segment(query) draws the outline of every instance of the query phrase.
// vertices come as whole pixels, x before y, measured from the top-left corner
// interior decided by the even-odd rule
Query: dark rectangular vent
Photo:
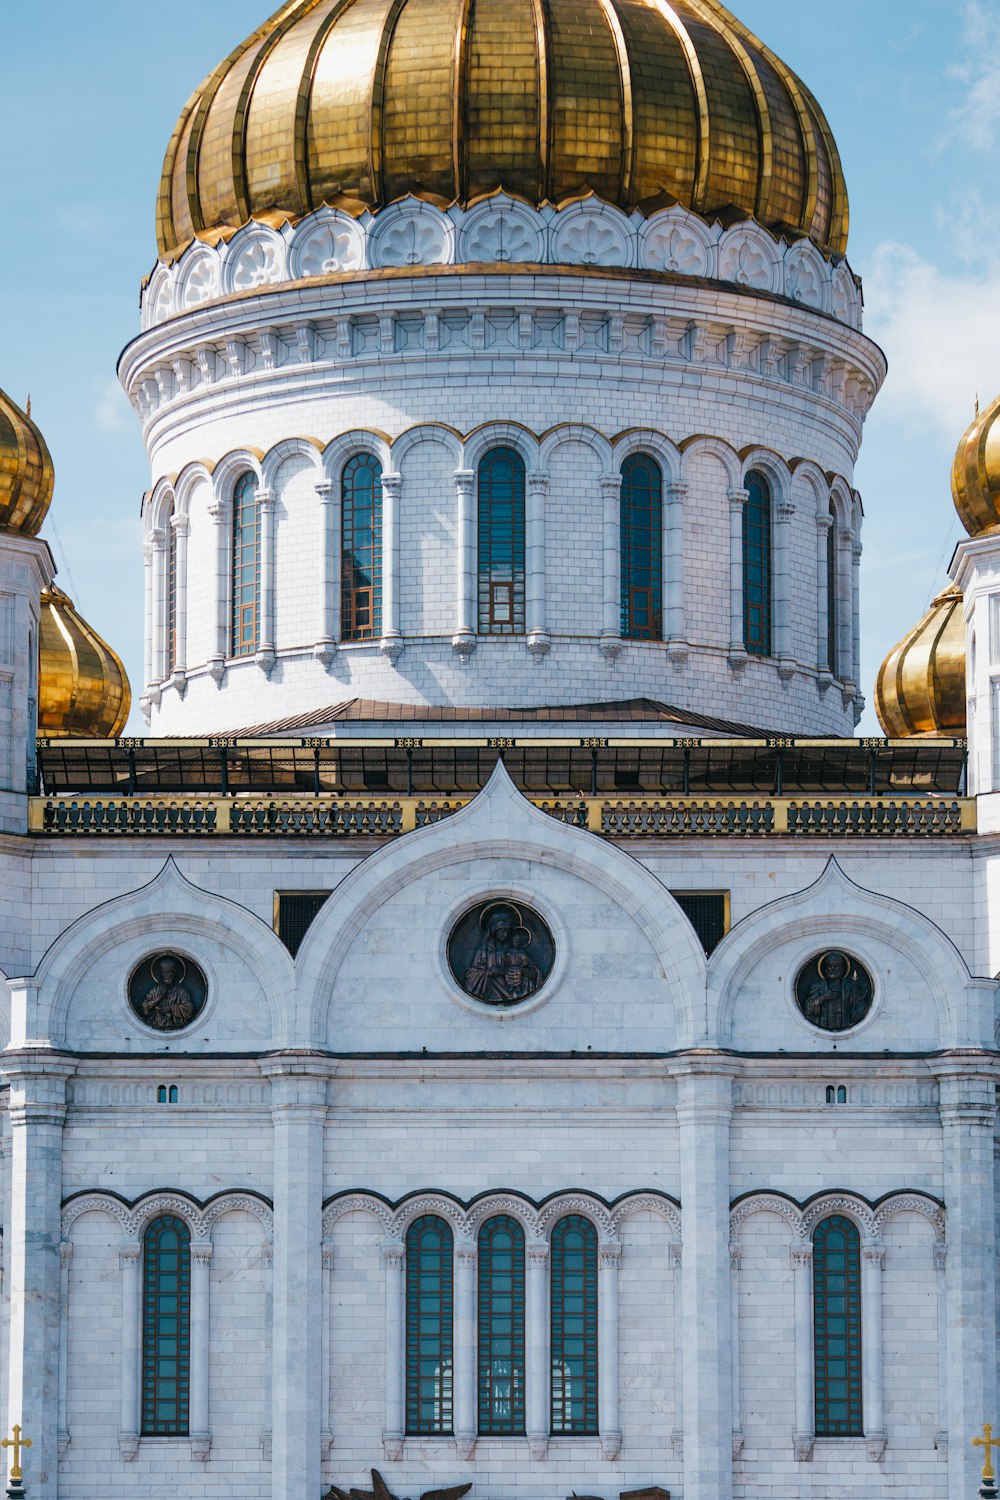
[[[276,891],[274,895],[274,929],[294,958],[312,921],[332,892],[323,890],[303,891]]]
[[[709,956],[729,930],[730,894],[728,890],[718,891],[682,891],[674,890],[670,893],[678,903],[691,923],[707,954]]]

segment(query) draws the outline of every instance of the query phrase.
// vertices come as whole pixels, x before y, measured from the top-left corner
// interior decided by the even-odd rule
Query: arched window
[[[167,526],[166,591],[166,670],[169,675],[177,663],[177,557],[178,537],[173,521],[175,512],[172,507]]]
[[[597,1236],[593,1225],[580,1215],[570,1215],[557,1222],[551,1238],[551,1394],[552,1431],[553,1435],[596,1434],[598,1430],[597,1342],[598,1338],[597,1294]]]
[[[520,454],[514,448],[502,447],[487,451],[478,465],[478,629],[480,635],[502,635],[523,634],[525,629],[525,466]]]
[[[621,636],[626,639],[645,640],[662,640],[663,589],[662,581],[662,470],[649,455],[638,453],[626,457],[621,469],[620,538],[621,568]]]
[[[341,636],[344,641],[376,639],[381,636],[382,513],[382,466],[375,457],[366,452],[352,457],[344,467],[341,480]]]
[[[839,1214],[823,1220],[815,1229],[813,1239],[815,1389],[815,1429],[817,1436],[842,1436],[863,1435],[862,1402],[862,1359],[860,1237],[854,1222]]]
[[[261,546],[257,476],[248,472],[235,485],[233,509],[232,580],[232,631],[231,650],[234,657],[255,654],[259,643],[260,582]]]
[[[838,643],[839,612],[836,527],[836,512],[832,503],[829,510],[831,524],[827,529],[827,550],[826,557],[827,579],[827,640],[828,662],[830,670],[834,675],[838,675],[839,654]]]
[[[184,1221],[169,1214],[151,1222],[144,1234],[142,1345],[142,1433],[146,1435],[177,1436],[188,1435],[189,1411],[190,1322],[190,1233]]]
[[[772,630],[772,509],[770,488],[764,476],[752,471],[746,477],[745,484],[748,494],[743,513],[743,583],[744,605],[744,645],[749,654],[765,656],[771,654]]]
[[[406,1235],[406,1432],[413,1435],[441,1435],[453,1433],[453,1240],[450,1228],[439,1216],[425,1215],[414,1221]]]
[[[478,1432],[484,1435],[523,1435],[525,1431],[525,1259],[524,1236],[521,1226],[511,1216],[501,1215],[488,1220],[480,1230],[478,1244]]]

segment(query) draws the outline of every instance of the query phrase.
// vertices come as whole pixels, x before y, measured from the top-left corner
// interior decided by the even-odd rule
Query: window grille
[[[439,1217],[428,1215],[415,1220],[406,1235],[406,1433],[413,1435],[447,1435],[453,1432],[453,1240],[449,1226]]]
[[[489,1219],[481,1228],[478,1241],[478,1433],[485,1435],[523,1435],[525,1431],[525,1254],[523,1229],[513,1218],[503,1215]]]
[[[827,551],[827,640],[828,662],[831,673],[838,676],[839,656],[839,645],[838,640],[839,616],[836,522],[836,511],[831,503],[829,514],[832,523],[827,529],[826,547]]]
[[[345,641],[377,639],[381,636],[382,512],[382,467],[376,458],[367,452],[352,457],[344,467],[341,480],[341,636]]]
[[[236,484],[234,494],[232,542],[232,629],[231,652],[234,657],[252,655],[257,649],[259,642],[261,549],[260,515],[257,477],[251,473],[245,473]]]
[[[295,956],[313,920],[330,895],[330,891],[320,890],[303,891],[276,891],[274,898],[274,930],[293,956]]]
[[[847,1104],[847,1091],[846,1086],[842,1085],[837,1086],[829,1085],[826,1089],[826,1104]]]
[[[179,1098],[178,1087],[175,1085],[166,1086],[160,1085],[157,1090],[157,1102],[161,1104],[172,1104],[177,1103]]]
[[[144,1234],[142,1388],[142,1434],[162,1436],[183,1436],[188,1435],[190,1366],[190,1232],[182,1219],[170,1215],[155,1219]]]
[[[771,492],[766,480],[760,473],[752,472],[745,477],[748,496],[743,509],[743,582],[744,604],[744,643],[748,654],[767,656],[772,652],[772,537]]]
[[[638,453],[627,457],[621,467],[620,541],[621,569],[621,636],[626,639],[645,640],[661,640],[663,633],[662,617],[663,609],[662,566],[663,551],[662,472],[659,466],[649,455]]]
[[[504,447],[491,450],[481,459],[478,470],[478,630],[481,635],[503,635],[524,634],[525,627],[525,465],[516,449]]]
[[[598,1271],[597,1236],[593,1225],[580,1215],[570,1215],[557,1222],[551,1238],[551,1406],[553,1435],[597,1434],[598,1428],[598,1395],[597,1372],[598,1349],[597,1282]]]
[[[834,1215],[817,1225],[813,1238],[815,1390],[816,1436],[862,1436],[862,1359],[860,1237],[856,1226],[844,1216]]]
[[[671,891],[671,894],[678,903],[692,925],[705,950],[709,956],[729,930],[730,891]]]

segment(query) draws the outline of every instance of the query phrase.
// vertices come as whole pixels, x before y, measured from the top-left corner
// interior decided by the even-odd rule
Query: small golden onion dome
[[[876,685],[876,713],[886,735],[892,739],[924,735],[964,736],[966,732],[966,641],[961,590],[953,585],[937,596],[921,620],[888,655],[880,670]]]
[[[590,193],[625,210],[650,211],[676,202],[708,219],[755,219],[778,234],[809,237],[828,254],[845,254],[848,225],[847,194],[836,144],[821,109],[801,81],[717,0],[364,0],[289,0],[211,73],[186,105],[167,150],[158,202],[157,231],[161,256],[171,259],[196,236],[215,242],[253,218],[274,223],[298,219],[327,203],[359,216],[409,194],[438,205],[462,204],[501,189],[534,204],[561,205]]]
[[[0,529],[17,531],[28,536],[37,536],[50,505],[54,486],[54,470],[50,454],[42,434],[27,413],[0,389]]]
[[[38,725],[39,736],[51,738],[113,738],[119,735],[127,720],[131,704],[131,691],[123,664],[111,647],[82,619],[69,597],[54,584],[41,595]]]
[[[962,523],[969,535],[976,536],[1000,521],[1000,396],[983,411],[979,412],[959,443],[952,470],[952,490],[953,500]]]

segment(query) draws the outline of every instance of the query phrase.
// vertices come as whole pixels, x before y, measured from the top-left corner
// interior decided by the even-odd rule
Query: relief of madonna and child
[[[448,961],[453,975],[466,994],[489,1005],[512,1006],[533,996],[543,985],[551,970],[554,957],[554,943],[548,927],[534,910],[509,902],[492,901],[480,904],[464,914],[453,930],[448,945]]]

